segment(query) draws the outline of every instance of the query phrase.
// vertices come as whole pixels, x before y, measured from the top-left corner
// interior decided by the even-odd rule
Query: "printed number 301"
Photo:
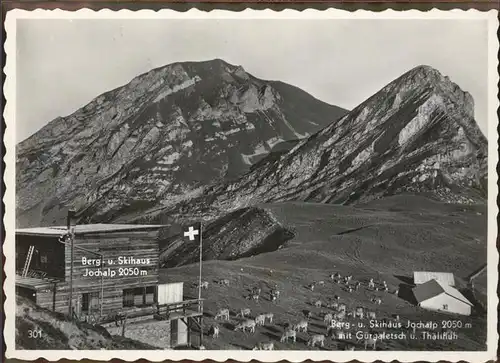
[[[42,336],[42,331],[40,330],[28,330],[28,337],[34,339],[43,337]]]

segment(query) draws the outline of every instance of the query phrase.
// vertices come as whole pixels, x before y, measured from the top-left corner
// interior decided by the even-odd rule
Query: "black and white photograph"
[[[7,13],[5,142],[5,272],[7,358],[171,359],[348,360],[402,359],[487,361],[497,356],[497,192],[498,132],[497,12],[461,11],[398,12],[296,11],[247,11],[162,11],[16,11]]]

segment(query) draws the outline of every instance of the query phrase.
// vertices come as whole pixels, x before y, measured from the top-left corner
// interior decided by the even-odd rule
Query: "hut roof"
[[[443,272],[416,271],[414,273],[414,282],[416,285],[425,283],[431,280],[436,280],[444,284],[451,286],[455,286],[455,281],[453,273]]]
[[[151,225],[117,224],[84,224],[75,226],[75,235],[84,234],[111,233],[112,232],[136,231],[145,230],[152,230],[166,227],[163,225]],[[67,226],[52,226],[50,227],[44,227],[26,228],[16,229],[16,235],[48,236],[52,236],[57,237],[67,232]]]

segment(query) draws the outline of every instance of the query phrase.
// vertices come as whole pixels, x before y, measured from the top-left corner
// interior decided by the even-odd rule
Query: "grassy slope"
[[[229,278],[231,287],[213,285],[202,293],[206,300],[205,333],[214,321],[211,316],[220,308],[229,307],[233,313],[244,307],[251,307],[253,318],[257,313],[274,312],[276,324],[258,327],[255,335],[231,331],[238,320],[232,315],[230,322],[223,322],[220,339],[207,338],[205,343],[208,349],[250,349],[256,342],[274,340],[278,349],[306,349],[307,334],[300,332],[298,345],[276,343],[284,329],[284,322],[295,323],[303,318],[302,311],[306,309],[314,312],[310,331],[324,334],[325,330],[320,313],[326,309],[315,308],[309,304],[319,298],[325,301],[338,294],[350,309],[361,305],[377,312],[377,318],[399,314],[403,320],[430,320],[457,319],[472,323],[472,328],[459,331],[460,338],[453,342],[385,341],[377,349],[474,350],[485,349],[486,319],[479,317],[469,318],[449,316],[425,311],[394,295],[381,292],[371,292],[363,287],[357,292],[349,293],[327,280],[330,273],[352,274],[354,280],[366,281],[369,277],[387,281],[391,291],[404,282],[396,276],[411,277],[414,270],[448,271],[460,278],[466,276],[486,261],[486,206],[443,205],[421,197],[397,196],[355,207],[351,207],[308,203],[289,203],[265,205],[283,224],[296,232],[296,238],[290,241],[280,250],[236,261],[210,261],[203,264],[204,279],[211,282],[221,278]],[[185,295],[197,297],[197,290],[190,284],[197,280],[198,264],[162,271],[160,281],[185,281]],[[275,306],[268,300],[268,288],[275,284],[282,290],[281,302]],[[254,286],[261,286],[263,301],[257,303],[247,300],[248,290]],[[324,279],[327,284],[311,293],[306,287],[309,283]],[[342,349],[344,342],[328,339],[325,349]],[[369,300],[374,294],[383,297],[383,304],[375,307]],[[477,288],[485,291],[484,279],[478,279]]]
[[[107,350],[134,350],[157,349],[157,348],[126,338],[119,336],[112,336],[103,328],[100,329],[88,324],[84,323],[70,321],[61,314],[52,312],[35,305],[30,301],[22,297],[16,296],[16,349],[35,350],[67,350],[71,349],[86,350],[104,349]],[[33,338],[29,336],[29,330],[34,331],[40,331],[42,335]]]

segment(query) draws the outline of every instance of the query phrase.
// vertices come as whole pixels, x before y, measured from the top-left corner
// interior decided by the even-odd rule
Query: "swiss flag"
[[[183,237],[186,242],[189,243],[199,243],[200,241],[201,236],[202,232],[202,223],[200,222],[196,222],[185,225],[184,226],[182,232]]]

